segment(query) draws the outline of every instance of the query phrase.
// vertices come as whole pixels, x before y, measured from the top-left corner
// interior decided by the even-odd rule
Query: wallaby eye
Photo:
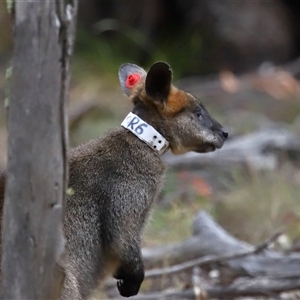
[[[196,115],[198,119],[202,118],[202,114],[200,110],[198,110],[195,112],[195,116]]]

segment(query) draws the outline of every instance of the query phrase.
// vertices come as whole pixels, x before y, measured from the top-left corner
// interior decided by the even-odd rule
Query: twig
[[[235,259],[254,254],[257,254],[268,248],[283,232],[277,232],[265,241],[252,249],[248,250],[241,251],[237,253],[222,255],[224,256],[214,256],[216,255],[210,256],[202,257],[195,259],[176,265],[163,268],[158,268],[146,271],[145,276],[146,279],[157,277],[164,275],[174,274],[193,267],[197,265],[201,266],[213,263],[219,263],[231,259]]]
[[[277,231],[279,232],[275,232],[272,236],[267,239],[262,243],[254,248],[256,248],[256,249],[254,253],[255,254],[257,254],[270,247],[270,245],[278,239],[283,233],[282,231]]]

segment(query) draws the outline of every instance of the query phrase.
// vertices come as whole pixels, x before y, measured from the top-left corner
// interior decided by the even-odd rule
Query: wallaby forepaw
[[[117,281],[117,285],[120,295],[124,297],[129,297],[137,295],[139,291],[141,283],[136,281],[120,279],[120,280]]]

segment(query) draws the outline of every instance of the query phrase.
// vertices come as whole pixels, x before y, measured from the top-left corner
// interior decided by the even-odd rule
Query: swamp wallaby
[[[222,126],[211,117],[201,102],[190,94],[178,89],[172,85],[172,71],[167,63],[159,62],[152,65],[148,73],[138,66],[131,64],[125,64],[120,67],[119,74],[120,83],[123,90],[133,103],[134,108],[119,127],[109,131],[99,139],[93,140],[70,151],[70,166],[69,185],[74,191],[74,195],[68,195],[64,223],[64,232],[67,240],[66,269],[66,278],[61,298],[73,300],[88,298],[106,276],[114,276],[117,280],[117,286],[121,295],[125,297],[136,295],[144,278],[144,271],[141,253],[141,235],[153,203],[163,187],[166,168],[161,155],[169,149],[175,154],[181,154],[189,151],[208,152],[221,148],[228,135],[222,128]]]

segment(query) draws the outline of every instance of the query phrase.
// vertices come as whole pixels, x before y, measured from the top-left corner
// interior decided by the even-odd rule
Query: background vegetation
[[[300,50],[298,7],[290,1],[243,1],[239,2],[225,1],[118,1],[81,1],[76,47],[73,61],[70,106],[70,145],[75,146],[101,134],[110,127],[117,126],[132,106],[122,93],[118,84],[117,72],[120,64],[126,62],[137,63],[146,68],[159,59],[166,61],[173,67],[175,81],[201,98],[208,109],[230,132],[231,138],[255,131],[275,123],[299,135],[300,131],[299,64],[294,64]],[[146,233],[145,245],[154,245],[178,241],[190,235],[190,227],[195,214],[201,209],[206,209],[227,229],[236,236],[252,243],[258,243],[278,229],[286,229],[286,245],[296,245],[300,237],[300,212],[299,203],[300,181],[299,157],[296,153],[292,160],[285,156],[275,168],[267,170],[257,170],[249,166],[234,166],[226,171],[206,168],[199,170],[176,170],[170,169],[165,187]],[[5,2],[0,2],[0,103],[0,166],[4,167],[6,159],[5,96],[8,80],[4,77],[10,61],[12,45],[12,34],[10,26],[10,15],[6,12]],[[280,66],[284,73],[275,72],[273,66]],[[289,62],[294,63],[289,69]]]

